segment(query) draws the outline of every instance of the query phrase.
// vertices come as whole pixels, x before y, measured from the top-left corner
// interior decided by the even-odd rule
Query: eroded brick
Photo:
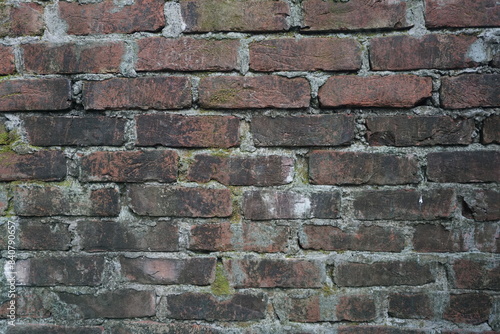
[[[1,22],[0,27],[0,38],[8,36],[8,37],[29,36],[42,35],[44,30],[44,22],[43,18],[44,12],[44,8],[41,4],[35,3],[17,3],[19,4],[11,5],[3,4],[0,8],[0,18]]]
[[[443,2],[439,0],[425,0],[425,14],[426,26],[431,28],[450,27],[477,27],[500,26],[500,9],[494,0],[467,0]]]
[[[61,110],[68,109],[71,105],[71,85],[69,80],[61,78],[46,78],[27,80],[22,79],[14,80],[5,80],[0,82],[0,111],[28,111]]]
[[[447,228],[442,225],[422,224],[416,226],[413,241],[415,251],[420,252],[462,252],[468,250],[465,244],[465,240],[464,232],[459,229],[455,229]]]
[[[40,151],[30,154],[26,154],[22,155],[6,151],[8,152],[0,152],[0,181],[40,180],[41,181],[59,181],[64,179],[67,173],[66,160],[64,153],[60,151]]]
[[[500,106],[500,95],[498,89],[500,86],[500,74],[463,74],[455,77],[444,77],[442,80],[441,91],[441,104],[444,108],[453,109],[459,109],[475,107],[495,107]]]

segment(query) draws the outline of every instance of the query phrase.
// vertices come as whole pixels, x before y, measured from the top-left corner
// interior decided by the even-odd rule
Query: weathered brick
[[[82,221],[77,224],[76,232],[79,236],[81,249],[88,252],[111,251],[157,251],[162,252],[177,251],[179,248],[179,229],[177,225],[169,221],[158,221],[155,226],[143,226],[137,229],[120,222],[86,221]]]
[[[42,5],[35,3],[17,3],[19,4],[11,5],[3,4],[0,7],[0,38],[7,37],[16,37],[26,35],[42,35],[44,30],[44,23],[43,21],[44,9]]]
[[[334,315],[331,309],[331,304],[334,302],[328,296],[318,295],[314,295],[306,298],[291,298],[290,303],[290,309],[288,315],[290,321],[299,322],[310,322],[308,323],[323,321],[333,321],[337,320]],[[328,305],[329,310],[325,310],[326,305]]]
[[[493,143],[500,144],[500,116],[496,115],[487,118],[484,122],[482,130],[482,143],[485,144],[489,144]]]
[[[190,188],[147,185],[130,185],[128,189],[128,193],[130,200],[130,207],[137,215],[154,216],[193,217],[226,217],[231,215],[232,211],[231,193],[229,189]]]
[[[484,224],[477,227],[476,226],[474,238],[475,244],[478,249],[483,252],[500,253],[500,225],[494,223]]]
[[[290,236],[290,228],[287,226],[278,225],[271,223],[258,222],[258,223],[249,222],[241,224],[243,228],[242,239],[242,250],[266,253],[282,252],[286,252],[287,248],[288,240]]]
[[[147,181],[170,182],[175,181],[177,177],[178,161],[178,154],[174,151],[164,151],[157,150],[153,151],[123,151],[107,152],[103,151],[95,152],[83,157],[81,163],[81,174],[80,178],[82,181],[93,182],[111,181],[114,182],[142,182]]]
[[[231,229],[231,222],[225,222],[223,223],[205,223],[191,226],[190,230],[189,245],[189,250],[200,251],[226,251],[233,250],[234,247],[232,241],[233,233]]]
[[[136,116],[137,146],[155,146],[160,145],[172,147],[213,147],[226,148],[239,145],[239,118],[231,116],[186,116],[171,114],[151,114]]]
[[[500,87],[500,74],[463,74],[455,77],[444,77],[442,80],[441,91],[441,104],[444,108],[455,109],[460,109],[474,107],[496,107],[500,106],[500,96],[498,87]]]
[[[290,116],[275,117],[263,116],[256,116],[252,118],[251,129],[252,135],[256,146],[331,146],[348,145],[354,138],[354,133],[355,121],[352,115],[341,115],[312,115]]]
[[[73,256],[71,257],[31,258],[24,260],[18,260],[16,264],[17,278],[20,285],[29,286],[54,286],[58,285],[75,286],[96,286],[102,283],[102,277],[104,269],[104,258],[99,256]]]
[[[17,246],[18,250],[69,250],[72,239],[72,235],[68,228],[68,225],[59,223],[42,223],[29,220],[24,220],[19,222],[18,228],[19,232],[19,242]]]
[[[492,221],[500,219],[500,192],[493,190],[479,190],[469,195],[464,195],[462,202],[462,213],[465,217],[479,221]]]
[[[30,154],[22,155],[7,151],[8,152],[0,152],[0,181],[32,180],[57,181],[64,179],[67,173],[66,160],[63,152],[59,151],[40,151]]]
[[[391,262],[359,263],[343,263],[335,267],[334,276],[336,284],[340,286],[356,287],[373,286],[395,286],[400,285],[417,286],[429,283],[434,282],[435,278],[431,271],[430,264],[421,264],[414,261],[393,261]]]
[[[339,327],[337,333],[340,334],[426,334],[427,332],[423,330],[412,329],[400,328],[384,326],[347,326],[343,327]]]
[[[126,322],[122,322],[117,324],[112,327],[112,333],[115,334],[176,334],[180,333],[197,334],[222,334],[223,330],[214,326],[180,322],[164,323],[152,321],[128,321]]]
[[[261,191],[248,191],[244,193],[243,204],[243,213],[245,218],[253,220],[290,219],[325,218],[336,218],[339,216],[340,202],[340,193],[336,192],[316,192],[307,194],[303,194],[295,191],[285,191],[263,190]]]
[[[500,265],[498,262],[484,261],[480,261],[468,259],[458,259],[453,264],[453,270],[455,279],[454,282],[454,286],[459,289],[475,289],[500,290]]]
[[[209,285],[214,281],[215,275],[215,268],[217,259],[212,257],[203,257],[182,259],[168,258],[146,258],[144,257],[132,258],[120,257],[121,274],[129,281],[144,284],[160,284],[164,285],[179,284],[204,285]]]
[[[0,45],[0,75],[9,75],[15,73],[16,69],[14,60],[14,50],[13,48],[8,46]]]
[[[370,63],[373,70],[401,70],[424,69],[449,69],[473,67],[477,66],[478,62],[474,60],[470,52],[471,46],[478,41],[477,36],[463,35],[428,34],[421,37],[416,37],[404,35],[376,38],[371,40],[370,53]]]
[[[203,78],[200,83],[199,90],[199,101],[202,108],[214,108],[229,109],[236,108],[240,109],[253,108],[304,108],[309,106],[310,98],[310,87],[308,81],[304,78],[288,78],[277,76],[243,77],[234,76],[216,76]]]
[[[339,301],[338,305],[336,307],[336,316],[338,320],[343,320],[359,322],[365,322],[373,320],[376,318],[376,308],[375,303],[373,299],[365,295],[360,295],[356,296],[342,296]]]
[[[455,194],[453,190],[449,189],[439,189],[423,191],[418,191],[414,189],[406,189],[402,190],[371,190],[363,191],[355,195],[353,204],[355,217],[362,220],[378,220],[382,219],[403,220],[432,220],[450,217],[455,206]]]
[[[6,212],[9,205],[9,201],[10,197],[8,194],[7,189],[6,187],[0,185],[0,215],[2,215]]]
[[[445,145],[467,145],[472,143],[472,136],[475,130],[474,120],[461,118],[454,119],[448,116],[408,116],[398,115],[396,116],[379,116],[366,118],[366,122],[367,132],[366,136],[369,143],[376,146],[384,145],[389,146],[422,146]]]
[[[185,32],[203,32],[226,31],[278,31],[287,30],[289,26],[287,22],[287,18],[290,14],[290,9],[286,2],[281,0],[276,1],[270,0],[239,0],[235,1],[229,0],[183,0],[180,2],[182,16],[186,26]]]
[[[104,333],[104,327],[98,326],[87,326],[81,327],[65,326],[42,324],[18,324],[14,326],[9,326],[6,333],[9,334],[76,334],[74,333],[83,334],[100,334]]]
[[[460,252],[467,251],[464,238],[464,232],[459,229],[453,229],[447,228],[442,225],[422,224],[416,226],[413,240],[414,250],[418,252]]]
[[[325,270],[324,265],[316,261],[301,259],[264,259],[256,258],[252,259],[249,258],[245,259],[228,259],[224,261],[224,265],[227,271],[231,285],[237,288],[242,288],[263,287],[270,288],[274,287],[291,288],[314,288],[321,287],[325,279]]]
[[[498,331],[479,331],[481,332],[462,330],[447,330],[440,333],[445,334],[498,334]]]
[[[27,44],[22,46],[25,70],[30,73],[43,74],[50,74],[61,73],[65,74],[82,73],[114,73],[119,72],[121,62],[125,49],[125,44],[122,42],[86,42],[85,44],[75,43],[54,44],[52,43],[41,43]]]
[[[205,40],[189,38],[170,39],[159,37],[153,37],[138,40],[138,52],[136,66],[136,71],[158,71],[163,70],[186,71],[229,71],[238,69],[238,49],[240,44],[238,40]]]
[[[179,109],[191,106],[191,84],[189,79],[185,77],[141,77],[139,78],[114,78],[102,81],[85,81],[83,85],[82,94],[82,99],[85,109],[95,110],[139,108],[144,110],[151,109]]]
[[[375,226],[361,226],[355,231],[345,231],[338,227],[326,225],[304,225],[303,232],[299,235],[301,248],[308,249],[340,251],[350,250],[357,251],[388,252],[399,252],[403,250],[405,243],[404,234],[393,228],[387,228]]]
[[[74,294],[62,292],[58,293],[59,299],[70,306],[71,309],[77,312],[79,316],[85,319],[98,318],[133,318],[154,316],[156,313],[156,307],[155,302],[156,296],[154,292],[146,290],[140,291],[129,289],[120,289],[97,294]]]
[[[319,90],[319,99],[322,107],[336,107],[347,106],[370,107],[387,107],[398,108],[411,107],[421,103],[426,99],[431,97],[432,89],[432,79],[429,77],[420,77],[413,75],[372,76],[366,77],[341,75],[330,77],[327,81]]]
[[[61,110],[68,109],[71,105],[71,85],[69,80],[61,78],[44,78],[45,79],[22,80],[24,79],[14,80],[6,80],[0,82],[0,111],[28,111],[35,110],[39,111],[48,110]]]
[[[398,0],[389,2],[372,2],[360,0],[341,1],[306,0],[303,4],[305,15],[303,29],[309,31],[342,31],[372,29],[400,29],[412,26],[406,19],[406,2]]]
[[[500,166],[500,152],[496,151],[460,151],[456,152],[436,152],[427,154],[427,176],[430,181],[439,182],[474,183],[481,182],[500,182],[500,169],[497,167]]]
[[[476,325],[487,321],[489,317],[492,304],[491,299],[488,295],[479,293],[467,293],[465,294],[454,294],[450,295],[450,302],[443,315],[443,319],[458,323],[464,323]]]
[[[415,183],[419,183],[418,166],[418,162],[415,156],[412,155],[400,156],[389,154],[368,153],[360,152],[348,152],[326,151],[314,150],[309,155],[309,179],[312,184],[325,184],[330,185],[353,184],[366,184],[389,185]]]
[[[66,146],[121,146],[125,141],[125,130],[126,120],[122,118],[112,117],[91,116],[75,117],[59,116],[41,117],[33,116],[23,118],[25,127],[30,144],[38,146],[57,146],[61,145]]]
[[[267,297],[263,294],[257,294],[237,293],[225,300],[219,300],[210,294],[189,292],[181,294],[166,296],[167,306],[167,316],[170,318],[186,320],[228,321],[245,321],[256,320],[265,318],[267,303]]]
[[[477,27],[500,26],[500,9],[494,0],[472,0],[450,1],[445,2],[438,0],[425,0],[425,16],[426,26],[431,28],[450,27]]]
[[[398,293],[394,293],[389,296],[389,308],[388,310],[389,316],[398,318],[411,319],[432,319],[434,315],[432,304],[431,300],[427,294],[421,293],[406,294]]]
[[[189,181],[200,182],[205,183],[214,180],[226,185],[246,185],[265,186],[280,185],[290,183],[293,179],[293,171],[294,161],[292,158],[275,155],[267,156],[230,156],[224,157],[209,155],[196,155],[194,161],[189,167],[187,177]]]
[[[331,71],[353,71],[361,68],[361,50],[360,45],[355,39],[347,38],[310,38],[294,39],[288,38],[286,39],[274,39],[257,42],[250,44],[250,68],[256,71],[272,72],[273,71],[314,71],[318,70]]]
[[[116,33],[130,33],[142,31],[159,31],[165,24],[165,19],[163,9],[164,5],[164,1],[160,0],[134,0],[133,3],[125,5],[118,4],[111,0],[106,0],[96,3],[82,3],[61,1],[59,4],[59,14],[62,20],[64,20],[67,26],[67,33],[73,35],[107,34]]]

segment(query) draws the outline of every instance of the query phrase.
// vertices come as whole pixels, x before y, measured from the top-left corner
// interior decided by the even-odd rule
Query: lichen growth
[[[224,104],[234,100],[237,95],[239,91],[238,89],[221,89],[216,92],[210,97],[210,102],[213,103],[220,104]]]
[[[218,263],[217,263],[215,275],[215,279],[211,286],[211,290],[213,294],[219,296],[224,295],[228,295],[232,294],[233,290],[230,286],[228,278],[226,276],[224,268],[222,263],[220,262]]]

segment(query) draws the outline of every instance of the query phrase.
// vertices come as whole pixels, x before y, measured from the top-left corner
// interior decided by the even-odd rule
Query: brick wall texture
[[[167,334],[171,333],[290,334],[451,334],[500,333],[500,1],[490,0],[1,0],[0,5],[0,231],[0,334]],[[8,297],[11,270],[16,278],[16,298]],[[15,327],[9,320],[9,307],[14,299],[16,307]]]

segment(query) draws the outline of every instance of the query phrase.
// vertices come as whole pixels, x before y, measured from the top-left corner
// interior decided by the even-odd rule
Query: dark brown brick
[[[104,327],[98,326],[87,326],[83,327],[63,326],[55,325],[39,324],[19,324],[15,326],[9,326],[6,333],[9,334],[76,334],[100,334],[104,333]]]
[[[35,110],[39,111],[50,110],[61,110],[68,109],[71,105],[71,86],[69,80],[61,78],[44,78],[45,79],[22,80],[24,79],[14,80],[5,80],[0,82],[0,111],[28,111]]]
[[[384,326],[350,326],[348,327],[339,327],[337,333],[340,334],[425,334],[428,332],[421,330],[400,328]]]
[[[299,322],[310,323],[322,321],[333,321],[338,320],[333,316],[333,312],[331,310],[325,311],[325,306],[324,305],[331,301],[331,298],[325,297],[321,295],[315,295],[305,298],[291,298],[290,303],[290,308],[288,316],[290,321]],[[329,304],[327,308],[332,308]]]
[[[459,109],[475,107],[496,107],[500,106],[500,96],[498,88],[500,85],[500,74],[463,74],[455,77],[444,77],[442,80],[441,91],[441,104],[444,108],[453,109]]]
[[[483,252],[500,253],[500,225],[494,223],[484,224],[477,227],[476,226],[474,238],[475,244],[478,249]]]
[[[49,309],[43,305],[43,300],[41,296],[37,294],[20,292],[16,295],[14,307],[15,307],[16,317],[19,318],[28,318],[37,319],[48,318],[52,315]],[[0,319],[9,319],[10,314],[9,314],[12,309],[12,305],[9,299],[0,305]]]
[[[389,316],[398,318],[409,319],[432,319],[434,315],[432,304],[431,300],[427,294],[420,293],[408,294],[394,293],[389,296]]]
[[[136,117],[137,146],[155,146],[160,145],[172,147],[212,147],[227,148],[239,145],[239,118],[231,116],[187,116],[168,114],[153,114],[149,115],[140,115]]]
[[[416,226],[413,238],[414,250],[418,252],[460,252],[467,251],[464,238],[464,231],[457,229],[453,229],[447,228],[442,225],[422,224],[417,226]]]
[[[112,333],[115,334],[177,334],[181,333],[192,334],[224,334],[222,329],[208,325],[203,325],[191,323],[176,322],[168,323],[164,323],[152,321],[126,321],[128,322],[115,324],[112,328]]]
[[[467,0],[443,2],[439,0],[425,0],[425,14],[426,26],[431,28],[450,27],[477,27],[500,26],[500,9],[494,0]]]
[[[458,259],[453,264],[453,270],[455,279],[454,282],[455,287],[459,289],[475,289],[500,290],[500,264],[490,261],[481,261],[466,259]]]
[[[375,320],[376,316],[376,308],[375,303],[373,299],[365,295],[359,295],[355,296],[342,296],[339,301],[336,307],[336,316],[338,320],[343,320],[359,322],[366,322],[370,321]]]
[[[243,231],[242,236],[242,250],[264,253],[286,252],[288,241],[290,237],[290,227],[279,225],[272,223],[256,222],[258,223],[250,222],[242,224]]]
[[[1,22],[0,27],[0,38],[7,37],[16,37],[26,35],[31,36],[38,35],[42,35],[44,30],[44,22],[43,18],[44,12],[44,8],[41,4],[33,3],[20,3],[13,5],[3,3],[0,7],[0,18]]]
[[[482,143],[485,144],[489,144],[493,143],[500,144],[500,117],[499,115],[495,115],[487,118],[484,122],[482,130]]]
[[[238,109],[255,108],[304,108],[309,106],[310,98],[310,87],[308,81],[304,78],[288,78],[277,76],[243,77],[234,76],[215,76],[201,79],[199,90],[199,97],[200,105],[204,108]]]
[[[500,219],[500,192],[493,190],[479,190],[469,195],[464,196],[462,202],[462,213],[465,217],[479,221],[492,221]]]
[[[15,73],[16,69],[14,60],[14,50],[13,48],[8,46],[0,45],[0,75],[9,75]],[[1,14],[1,10],[0,8],[0,12]]]
[[[64,153],[60,151],[40,151],[30,154],[21,155],[9,151],[5,152],[0,152],[0,181],[34,180],[47,181],[59,181],[65,179],[67,172],[66,161]]]
[[[232,241],[233,233],[231,229],[231,222],[225,222],[223,223],[207,223],[194,225],[190,227],[189,248],[190,250],[199,251],[228,251],[233,250],[234,246]]]
[[[450,302],[443,315],[443,319],[457,323],[463,323],[476,325],[487,321],[489,317],[492,304],[491,299],[488,295],[479,293],[467,293],[465,294],[452,294],[450,297]]]
[[[58,223],[41,223],[28,220],[19,221],[18,230],[19,228],[19,242],[17,246],[18,250],[68,250],[70,246],[73,237],[66,224]]]

